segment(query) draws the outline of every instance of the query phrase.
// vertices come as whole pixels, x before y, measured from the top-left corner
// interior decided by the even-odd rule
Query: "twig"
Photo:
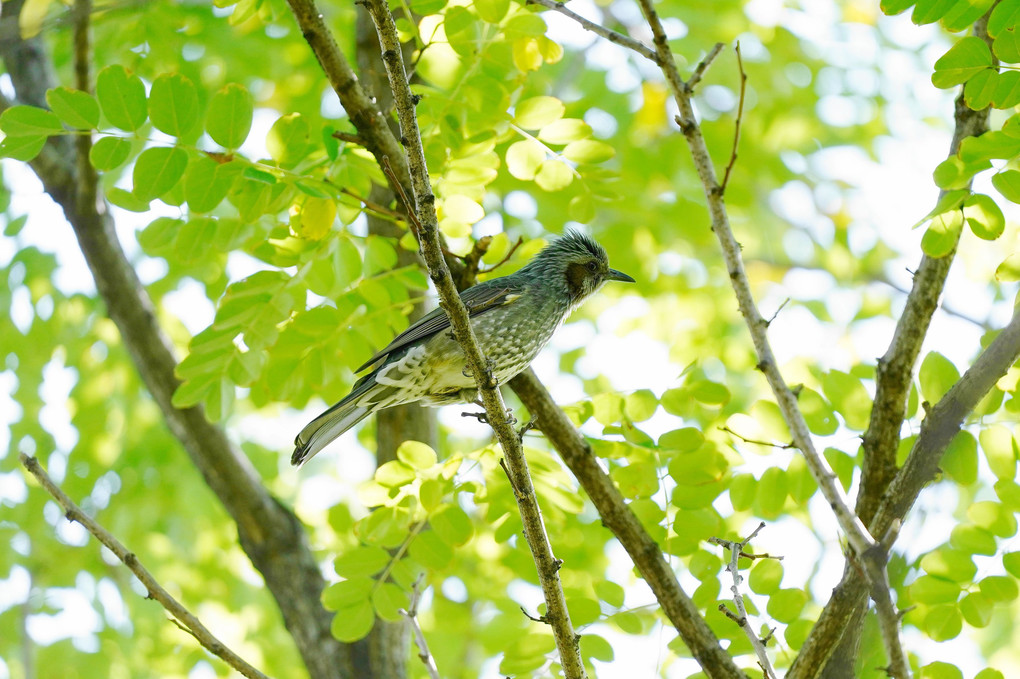
[[[367,145],[361,137],[356,134],[346,132],[337,130],[332,133],[331,136],[341,141],[364,147]]]
[[[408,609],[399,609],[398,613],[407,617],[410,626],[417,646],[419,650],[418,657],[425,666],[430,679],[440,679],[440,675],[434,660],[429,650],[427,642],[422,629],[417,619],[418,607],[422,592],[421,583],[423,576],[420,575],[414,583],[411,594]]]
[[[571,624],[558,574],[558,564],[551,550],[520,441],[509,422],[506,411],[491,370],[480,349],[463,302],[458,295],[449,269],[442,255],[434,197],[430,182],[415,111],[416,100],[409,87],[393,18],[385,0],[367,0],[365,4],[375,23],[381,44],[383,60],[393,93],[410,175],[413,210],[421,224],[419,239],[423,258],[440,297],[440,303],[450,319],[457,340],[464,352],[467,364],[475,380],[489,420],[508,462],[515,488],[519,491],[518,502],[526,539],[533,556],[546,603],[548,620],[553,632],[565,676],[569,679],[582,679],[585,675],[577,638]]]
[[[19,457],[21,463],[39,482],[64,510],[66,518],[81,525],[121,560],[147,589],[148,597],[160,603],[182,628],[190,634],[211,653],[219,657],[248,679],[269,679],[264,674],[247,663],[213,635],[198,619],[168,593],[139,561],[136,556],[125,548],[116,538],[80,509],[51,479],[35,458],[21,453]]]
[[[747,443],[780,449],[788,449],[796,447],[794,443],[781,444],[767,441],[748,438],[736,432],[727,426],[724,425],[719,426],[719,430],[730,434]]]
[[[500,261],[481,271],[481,273],[487,274],[492,272],[510,260],[513,255],[516,251],[523,243],[523,237],[519,237],[517,241],[512,245],[508,251]]]
[[[485,255],[492,241],[492,236],[485,236],[475,241],[470,252],[462,257],[464,264],[464,268],[461,274],[461,278],[457,286],[462,289],[474,285],[477,281],[477,276],[480,271],[481,258]]]
[[[744,70],[739,42],[737,42],[734,49],[736,57],[740,79],[738,110],[735,122],[732,148],[730,158],[725,170],[723,179],[720,186],[720,191],[724,193],[728,184],[732,170],[736,162],[738,155],[738,148],[745,98],[747,76]]]
[[[724,47],[723,43],[719,42],[714,44],[712,48],[699,63],[686,83],[685,89],[689,94],[698,85],[712,63]]]
[[[408,215],[365,198],[345,187],[339,187],[340,192],[353,198],[360,202],[366,209],[376,213],[379,215],[388,217],[394,220],[403,222],[408,220]]]
[[[657,600],[659,606],[708,677],[715,679],[746,679],[746,675],[736,665],[733,658],[722,647],[701,613],[679,583],[673,569],[664,557],[661,547],[651,536],[628,505],[612,480],[599,464],[588,441],[579,433],[565,413],[555,403],[547,390],[529,368],[510,381],[510,385],[540,426],[541,430],[577,479],[597,510],[603,524],[609,528],[625,549]]]
[[[743,579],[739,572],[739,561],[744,549],[750,542],[765,526],[764,520],[748,537],[741,541],[731,541],[716,537],[711,538],[709,542],[719,545],[730,551],[731,557],[726,569],[731,575],[733,583],[730,589],[733,595],[733,601],[736,608],[736,614],[732,612],[721,603],[719,608],[741,627],[754,649],[766,679],[777,679],[776,674],[762,639],[760,639],[751,624],[746,611],[740,589],[740,585]]]
[[[658,54],[643,43],[635,39],[593,22],[568,9],[565,4],[552,0],[526,0],[526,4],[537,4],[562,14],[575,21],[583,28],[600,36],[613,43],[628,48],[659,65]]]

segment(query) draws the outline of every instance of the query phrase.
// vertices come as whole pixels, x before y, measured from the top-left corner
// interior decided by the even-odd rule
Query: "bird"
[[[500,386],[527,368],[568,316],[608,281],[636,282],[632,277],[610,267],[606,250],[589,235],[569,229],[562,236],[551,241],[528,264],[512,274],[479,283],[460,292],[478,343],[490,366],[495,382]],[[415,402],[434,407],[459,403],[478,403],[478,389],[445,311],[439,307],[418,320],[354,372],[376,366],[357,381],[348,395],[307,424],[296,437],[291,463],[298,467],[368,415],[386,408]]]

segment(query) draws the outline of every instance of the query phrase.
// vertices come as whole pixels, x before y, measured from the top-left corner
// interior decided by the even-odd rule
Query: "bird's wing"
[[[470,317],[474,317],[494,308],[512,303],[524,292],[524,285],[507,277],[503,277],[475,285],[460,293],[460,297],[467,308]],[[442,308],[437,308],[424,316],[399,335],[394,340],[355,371],[359,372],[390,354],[451,327],[449,319]]]

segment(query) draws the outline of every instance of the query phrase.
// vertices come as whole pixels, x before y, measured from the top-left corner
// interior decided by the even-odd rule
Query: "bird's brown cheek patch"
[[[583,293],[585,288],[585,280],[588,274],[584,265],[577,263],[573,263],[567,266],[566,276],[569,293],[572,298],[580,297]]]

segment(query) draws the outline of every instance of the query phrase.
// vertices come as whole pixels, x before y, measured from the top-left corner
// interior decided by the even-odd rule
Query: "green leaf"
[[[194,159],[189,163],[184,179],[184,196],[191,211],[199,213],[210,212],[222,203],[241,170],[241,163],[235,162],[220,164],[204,154]]]
[[[100,137],[90,149],[89,158],[91,163],[98,171],[107,171],[115,169],[126,162],[131,152],[131,144],[128,140],[117,137]]]
[[[571,184],[574,178],[573,171],[566,163],[555,159],[549,159],[542,163],[541,167],[535,176],[535,183],[541,188],[549,192],[554,192],[562,190]]]
[[[1003,554],[1002,559],[1003,565],[1007,572],[1011,574],[1014,577],[1020,578],[1020,552],[1011,552]]]
[[[938,352],[930,352],[922,362],[919,373],[919,378],[922,396],[931,404],[937,403],[959,379],[959,372],[950,360]]]
[[[122,65],[111,65],[100,71],[96,80],[96,96],[108,121],[117,128],[131,132],[138,130],[145,123],[147,116],[145,89],[143,83],[137,75],[129,73]]]
[[[588,138],[592,133],[591,127],[581,119],[560,119],[543,126],[539,132],[538,140],[555,145],[566,144]]]
[[[838,413],[843,416],[847,426],[851,429],[861,431],[865,430],[869,424],[871,401],[866,389],[858,378],[846,373],[838,371],[829,371],[822,378],[823,393]]]
[[[658,446],[672,451],[674,450],[681,453],[686,453],[694,451],[701,447],[705,440],[704,436],[701,431],[693,427],[687,427],[667,432],[660,437],[658,441]]]
[[[995,37],[997,36],[1009,27],[1014,26],[1020,21],[1020,0],[1001,0],[993,10],[989,18],[987,29],[990,36]]]
[[[382,582],[372,594],[372,604],[379,618],[388,622],[394,623],[403,619],[399,611],[409,606],[409,599],[407,595],[402,589],[392,582]]]
[[[374,607],[371,601],[367,600],[338,610],[331,623],[331,633],[338,640],[345,643],[351,643],[364,638],[368,635],[374,625],[375,617]]]
[[[953,438],[940,464],[943,471],[949,478],[962,485],[969,485],[977,482],[978,465],[977,440],[968,432],[963,430]]]
[[[1003,29],[995,38],[992,45],[992,53],[1002,61],[1008,63],[1015,63],[1020,62],[1020,38],[1017,34],[1016,26],[1014,25]]]
[[[401,443],[396,452],[396,455],[398,459],[414,469],[423,470],[429,469],[437,463],[437,454],[431,447],[424,443],[411,440]]]
[[[197,92],[193,83],[186,77],[180,74],[162,74],[154,80],[151,88],[148,105],[149,118],[155,128],[169,135],[180,137],[191,131],[199,121],[199,105]]]
[[[658,407],[658,400],[652,391],[645,389],[636,391],[626,396],[624,400],[624,407],[627,417],[634,422],[640,422],[650,419]]]
[[[995,189],[1001,193],[1006,199],[1014,203],[1020,203],[1020,171],[1014,170],[1006,170],[992,175],[992,183]]]
[[[998,537],[1005,538],[1011,538],[1017,531],[1017,520],[1013,512],[1008,509],[1001,503],[992,501],[980,501],[971,503],[967,508],[967,517],[977,526]]]
[[[46,143],[47,137],[43,136],[25,137],[16,137],[8,136],[0,142],[0,157],[4,157],[25,162],[32,160],[41,152]]]
[[[920,675],[921,679],[963,679],[963,674],[961,670],[954,665],[948,663],[936,661],[921,667]]]
[[[86,92],[65,87],[60,87],[46,91],[46,102],[55,114],[65,123],[69,126],[76,129],[94,129],[98,127],[100,116],[99,104],[93,96]]]
[[[959,240],[963,224],[963,213],[959,209],[938,215],[932,219],[921,241],[921,246],[924,253],[930,257],[937,258],[944,257],[953,251]]]
[[[771,594],[766,607],[767,613],[778,622],[789,623],[797,619],[808,600],[807,594],[802,589],[781,589]]]
[[[782,564],[778,560],[765,558],[759,561],[752,567],[749,577],[748,585],[753,592],[764,595],[768,595],[779,589],[782,579],[784,570]]]
[[[729,494],[731,503],[736,511],[745,511],[751,508],[755,500],[757,489],[757,481],[753,475],[749,474],[739,474],[734,476],[729,488]]]
[[[109,202],[123,209],[133,212],[139,213],[148,212],[150,208],[150,200],[144,199],[119,187],[112,187],[106,191],[106,197]]]
[[[932,82],[937,88],[944,89],[954,87],[965,82],[982,70],[992,66],[992,55],[987,45],[982,39],[975,36],[969,36],[963,38],[949,49],[935,64],[935,70],[932,76]]]
[[[232,83],[225,86],[211,98],[206,115],[206,128],[209,135],[215,142],[228,149],[236,149],[244,143],[250,131],[253,115],[253,100],[251,94],[241,85]]]
[[[767,468],[758,483],[757,491],[754,506],[757,515],[770,520],[777,518],[782,511],[788,494],[788,480],[786,471],[776,467]]]
[[[803,387],[798,394],[798,402],[802,413],[811,432],[817,435],[831,435],[837,431],[839,424],[832,406],[819,394],[813,390]]]
[[[283,168],[292,168],[311,151],[310,140],[310,127],[306,119],[296,112],[279,118],[272,126],[267,136],[266,145],[271,157]]]
[[[996,553],[997,549],[996,541],[993,535],[982,529],[972,525],[961,524],[952,529],[950,537],[950,544],[957,549],[971,554],[992,555]]]
[[[973,592],[968,594],[960,601],[959,605],[962,616],[969,625],[978,628],[986,627],[991,621],[994,605],[988,598],[979,592]]]
[[[567,159],[577,163],[585,163],[594,164],[604,162],[615,156],[615,149],[610,145],[600,141],[585,139],[569,143],[564,149],[562,153]]]
[[[472,5],[482,20],[488,23],[499,23],[506,15],[509,9],[510,4],[509,0],[474,0]]]
[[[417,536],[409,545],[409,554],[412,559],[426,568],[432,570],[441,570],[447,567],[453,559],[453,552],[449,544],[442,540],[435,531],[425,531]]]
[[[1009,70],[996,75],[995,82],[995,88],[992,97],[992,104],[999,109],[1008,109],[1013,107],[1020,103],[1020,72],[1013,70]]]
[[[908,587],[912,600],[929,605],[955,602],[959,597],[961,589],[958,583],[929,575],[922,575]]]
[[[339,556],[334,561],[334,567],[337,574],[346,579],[374,575],[384,569],[390,562],[392,558],[386,550],[376,546],[359,545]]]
[[[188,155],[183,149],[175,147],[155,147],[147,149],[141,153],[135,163],[133,174],[133,193],[143,200],[150,200],[161,196],[171,190],[183,176],[188,164]]]
[[[431,526],[438,536],[447,544],[451,546],[459,546],[465,544],[473,536],[473,529],[470,519],[462,508],[456,505],[447,505],[431,516]]]
[[[562,118],[566,108],[560,99],[549,96],[537,96],[519,102],[515,108],[514,119],[515,124],[522,128],[529,130],[534,130],[542,128]]]
[[[546,158],[546,149],[540,144],[531,139],[522,141],[516,142],[507,149],[505,157],[508,171],[514,177],[523,181],[533,180]]]
[[[358,577],[331,584],[323,590],[322,599],[323,606],[328,610],[335,611],[370,600],[371,593],[375,585],[374,581],[368,577]]]
[[[999,74],[992,69],[986,69],[979,72],[966,82],[964,89],[965,103],[973,110],[981,110],[988,107],[993,101],[998,84],[998,78]]]
[[[620,492],[627,498],[652,497],[659,489],[659,481],[656,466],[650,462],[633,462],[625,466],[619,466],[612,469],[610,475],[619,488]]]
[[[994,240],[1003,234],[1005,226],[1005,219],[1001,210],[990,196],[976,193],[964,202],[964,216],[973,233],[980,238],[987,240]]]
[[[930,609],[925,618],[923,628],[929,637],[939,642],[955,638],[962,630],[962,618],[960,612],[955,604],[943,604]]]
[[[925,555],[921,560],[921,567],[931,576],[960,583],[971,581],[977,573],[977,567],[974,563],[971,555],[961,551],[945,547],[942,547]]]
[[[1011,431],[1003,425],[993,425],[982,429],[979,435],[982,450],[993,473],[998,479],[1011,480],[1016,477],[1017,444]]]
[[[622,586],[610,580],[594,580],[593,587],[597,596],[603,601],[609,605],[618,608],[623,606],[625,599],[625,591]]]
[[[66,132],[59,118],[52,112],[32,106],[16,105],[6,109],[0,116],[0,130],[10,137],[43,137],[60,134]]]
[[[942,19],[954,5],[957,0],[918,0],[911,18],[916,25],[923,25],[936,22]]]
[[[1016,599],[1019,593],[1017,582],[1012,576],[1006,575],[992,575],[986,577],[980,581],[979,586],[982,594],[992,601],[1007,602]]]
[[[604,638],[595,634],[587,633],[580,637],[579,645],[582,658],[590,660],[592,659],[607,663],[612,662],[615,657],[613,646]]]

